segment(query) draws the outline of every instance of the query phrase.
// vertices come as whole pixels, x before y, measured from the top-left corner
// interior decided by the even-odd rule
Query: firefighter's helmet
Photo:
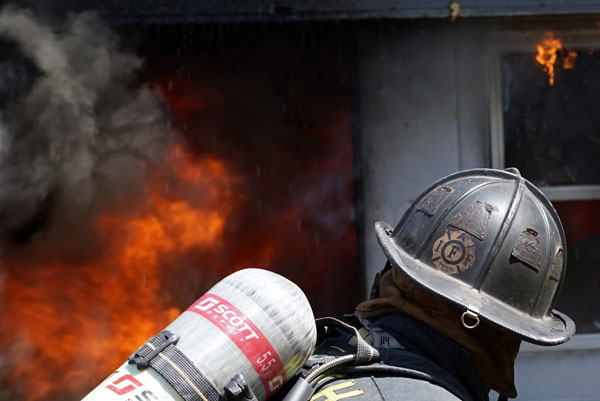
[[[527,341],[542,345],[553,345],[567,341],[575,333],[575,324],[570,318],[552,308],[565,274],[566,260],[566,242],[561,222],[552,205],[539,189],[522,177],[517,170],[472,169],[452,174],[435,183],[415,200],[395,229],[383,222],[377,222],[375,226],[377,237],[389,261],[424,288],[464,309],[463,324],[467,326],[478,322],[479,318],[508,331]]]

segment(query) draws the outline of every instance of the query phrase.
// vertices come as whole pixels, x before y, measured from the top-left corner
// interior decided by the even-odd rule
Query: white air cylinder
[[[294,283],[275,273],[260,269],[245,269],[234,273],[220,281],[171,323],[166,329],[178,335],[180,339],[176,345],[222,395],[224,387],[235,374],[242,373],[258,400],[264,400],[271,395],[299,370],[314,348],[316,340],[316,330],[313,313],[304,294]],[[133,364],[126,362],[87,396],[83,401],[122,401],[171,400],[183,401],[182,397],[151,367],[140,370]]]

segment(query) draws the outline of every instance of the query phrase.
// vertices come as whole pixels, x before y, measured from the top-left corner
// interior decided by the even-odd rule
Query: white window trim
[[[501,169],[513,166],[505,166],[504,155],[504,138],[503,109],[501,78],[501,55],[508,52],[530,52],[534,58],[536,51],[536,44],[539,43],[546,31],[529,31],[525,33],[507,32],[499,32],[491,34],[487,50],[490,115],[490,131],[491,163],[492,167]],[[557,201],[579,200],[600,199],[600,185],[575,185],[571,186],[548,186],[540,188],[550,200]],[[600,50],[600,42],[597,31],[587,30],[570,30],[568,31],[553,31],[554,35],[562,41],[563,47],[568,48],[592,48]]]

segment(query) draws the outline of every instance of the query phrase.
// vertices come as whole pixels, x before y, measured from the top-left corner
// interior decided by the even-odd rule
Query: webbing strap
[[[187,358],[175,345],[179,337],[167,331],[163,331],[158,335],[150,339],[143,345],[131,356],[128,359],[130,363],[134,363],[141,369],[150,366],[166,380],[185,401],[216,401],[223,400],[217,390],[203,374],[198,369],[189,358]]]
[[[182,397],[186,401],[216,401],[221,399],[219,394],[216,389],[208,380],[178,348],[174,345],[170,345],[166,348],[150,361],[150,366],[158,372]]]
[[[366,342],[358,332],[356,328],[337,319],[329,317],[321,318],[315,320],[318,332],[323,330],[327,326],[335,327],[348,332],[353,333],[357,340],[357,350],[356,357],[354,364],[372,363],[378,361],[380,357],[379,351]]]

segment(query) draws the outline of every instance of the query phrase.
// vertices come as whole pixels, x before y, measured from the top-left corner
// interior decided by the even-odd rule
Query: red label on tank
[[[234,342],[251,363],[261,379],[268,397],[287,381],[284,367],[277,353],[266,337],[259,330],[253,322],[234,306],[226,300],[214,294],[206,293],[186,310],[199,314],[213,323]]]

